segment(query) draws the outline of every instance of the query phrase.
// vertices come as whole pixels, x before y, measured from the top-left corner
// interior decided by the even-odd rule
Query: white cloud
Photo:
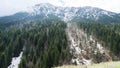
[[[82,6],[80,7],[85,6],[90,6],[97,7],[110,11],[120,13],[120,3],[119,5],[120,1],[120,0],[1,0],[0,3],[0,16],[12,14],[17,12],[20,11],[24,10],[28,7],[32,6],[36,4],[43,3],[50,3],[57,6],[67,6],[71,7],[72,6],[77,7]]]
[[[64,6],[68,6],[71,7],[72,6],[77,7],[82,6],[80,7],[87,6],[97,7],[110,11],[120,13],[120,0],[62,0],[65,4]],[[62,1],[60,0],[58,0],[60,1]]]

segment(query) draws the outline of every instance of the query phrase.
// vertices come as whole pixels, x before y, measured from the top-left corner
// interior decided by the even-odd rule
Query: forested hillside
[[[111,61],[119,61],[120,59],[120,17],[119,13],[116,13],[105,10],[98,8],[88,6],[86,7],[65,7],[55,6],[47,3],[45,4],[38,4],[32,7],[31,10],[33,11],[23,12],[19,12],[15,14],[8,16],[0,17],[0,68],[48,68],[55,67],[63,65],[90,65],[96,63],[106,62]]]
[[[119,52],[120,48],[120,24],[115,24],[111,23],[107,24],[109,23],[93,23],[79,22],[78,24],[79,28],[83,29],[86,33],[87,32],[88,35],[93,35],[96,39],[98,41],[102,43],[102,45],[105,45],[103,46],[110,50],[111,55],[113,55],[113,54],[119,57],[120,55],[120,50]],[[113,59],[114,60],[118,60],[115,56]]]
[[[44,19],[40,20],[34,20],[25,22],[22,24],[18,24],[15,26],[10,26],[12,27],[2,29],[0,33],[0,64],[0,68],[8,68],[6,67],[10,64],[12,57],[16,57],[21,53],[19,52],[23,51],[23,56],[21,62],[19,66],[21,68],[34,68],[32,67],[39,68],[50,68],[50,67],[63,64],[63,62],[65,62],[66,57],[69,55],[68,52],[67,40],[65,32],[66,24],[62,21],[59,19]]]

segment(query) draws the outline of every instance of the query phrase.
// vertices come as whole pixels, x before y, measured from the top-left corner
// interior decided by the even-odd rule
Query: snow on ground
[[[98,59],[102,61],[103,61],[107,59],[108,61],[109,59],[109,55],[106,51],[104,47],[103,48],[102,44],[101,44],[94,38],[95,37],[91,35],[87,35],[87,33],[86,33],[81,29],[78,28],[76,24],[72,23],[68,23],[67,21],[67,26],[66,31],[68,38],[69,43],[68,43],[70,48],[70,52],[72,55],[71,60],[71,64],[75,64],[74,63],[78,65],[89,65],[95,62],[93,61],[97,59],[93,57],[99,56],[97,54],[99,53],[100,56],[104,56],[101,58],[105,58],[103,59]]]
[[[83,57],[84,64],[89,65],[93,62],[91,60],[87,60],[84,58]]]
[[[72,59],[72,63],[75,63],[75,61],[77,65],[83,65],[79,62],[79,58],[75,58],[77,59]]]
[[[104,50],[102,46],[100,46],[102,45],[97,42],[97,47],[102,55],[104,52]]]
[[[100,53],[103,54],[104,52],[104,50],[100,43],[97,42],[97,46],[96,46]],[[92,37],[91,35],[90,37],[90,41],[93,41],[95,44],[95,41]],[[94,54],[98,53],[96,52],[98,51],[94,51],[95,53]]]
[[[74,52],[70,52],[74,54],[74,56],[71,61],[72,63],[76,63],[78,65],[84,65],[82,64],[88,65],[92,63],[91,59],[88,60],[83,57],[82,54],[82,50],[84,53],[84,49],[82,49],[79,47],[81,42],[80,39],[81,38],[83,37],[79,34],[81,34],[86,36],[88,35],[84,34],[85,33],[81,31],[75,26],[71,27],[73,26],[69,23],[67,23],[68,25],[67,32],[69,40],[71,43],[70,42],[70,47],[71,51],[72,51]]]
[[[79,47],[75,47],[75,50],[76,54],[80,54],[81,53],[81,49]]]
[[[90,34],[90,41],[96,42],[95,41]]]
[[[77,65],[81,65],[86,64],[84,65],[89,65],[93,62],[91,60],[87,60],[84,58],[80,60],[79,58],[75,58],[77,59],[72,59],[72,63],[75,63],[75,61]]]
[[[13,57],[11,63],[8,67],[9,68],[18,68],[18,66],[20,63],[23,53],[22,51],[18,57]]]

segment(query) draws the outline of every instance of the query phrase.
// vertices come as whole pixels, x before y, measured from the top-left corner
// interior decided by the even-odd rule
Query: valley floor
[[[106,62],[97,64],[87,65],[80,66],[70,65],[66,65],[59,67],[54,67],[57,68],[120,68],[120,61],[116,61],[118,62]]]

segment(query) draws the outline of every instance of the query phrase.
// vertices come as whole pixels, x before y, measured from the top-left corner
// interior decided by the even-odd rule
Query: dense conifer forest
[[[21,68],[50,68],[50,67],[63,64],[63,61],[64,63],[66,58],[69,54],[69,52],[68,50],[66,34],[65,33],[66,23],[65,23],[59,19],[42,19],[40,20],[34,20],[28,21],[21,23],[16,23],[13,25],[4,26],[4,29],[2,25],[1,27],[0,34],[0,68],[7,68],[8,64],[9,66],[12,59],[12,57],[16,57],[21,53],[19,52],[23,51],[23,56],[21,62],[19,66]],[[3,24],[2,22],[1,24]]]
[[[10,1],[9,3],[5,0],[0,2],[1,3],[0,5],[6,4],[4,6],[0,6],[1,10],[0,15],[0,68],[49,68],[70,65],[70,66],[75,65],[83,65],[83,67],[87,68],[87,65],[97,65],[98,63],[102,64],[107,62],[108,63],[113,62],[113,64],[114,65],[107,66],[109,67],[118,66],[114,64],[114,62],[118,61],[118,65],[120,61],[120,13],[116,13],[116,9],[119,9],[117,3],[117,1],[113,2],[117,4],[111,6],[113,6],[113,7],[107,6],[107,5],[113,3],[111,2],[107,4],[102,5],[102,1],[100,1],[101,3],[96,2],[96,3],[84,1],[79,3],[78,4],[76,0],[73,4],[70,0],[62,1],[64,0],[53,1],[45,0],[45,4],[43,0],[35,1]],[[113,10],[110,11],[111,8],[115,9]],[[100,68],[103,66],[101,64]],[[86,3],[86,7],[85,5],[84,3]],[[91,5],[89,4],[87,3],[91,3]],[[8,13],[8,16],[4,16],[7,15]],[[120,64],[119,67],[117,68],[120,68]],[[109,11],[108,9],[110,7]],[[13,4],[11,3],[14,2]],[[81,5],[83,4],[84,6]]]
[[[65,31],[67,27],[67,23],[58,18],[48,18],[44,19],[38,19],[25,21],[19,22],[21,21],[12,21],[18,23],[8,23],[10,22],[4,23],[0,22],[1,26],[0,24],[0,68],[6,68],[10,65],[12,58],[12,57],[16,57],[19,56],[20,52],[23,52],[22,58],[20,64],[19,63],[19,68],[49,68],[64,64],[69,63],[67,62],[70,57],[71,56],[67,38],[66,33]],[[119,57],[120,55],[120,51],[119,53],[120,47],[120,26],[119,24],[107,23],[97,23],[77,22],[77,26],[84,31],[89,35],[91,35],[95,37],[97,42],[98,41],[102,43],[100,44],[104,45],[103,47],[107,48],[110,52],[111,56],[113,56],[113,61],[114,60],[118,60],[118,58],[114,57],[115,56]]]

